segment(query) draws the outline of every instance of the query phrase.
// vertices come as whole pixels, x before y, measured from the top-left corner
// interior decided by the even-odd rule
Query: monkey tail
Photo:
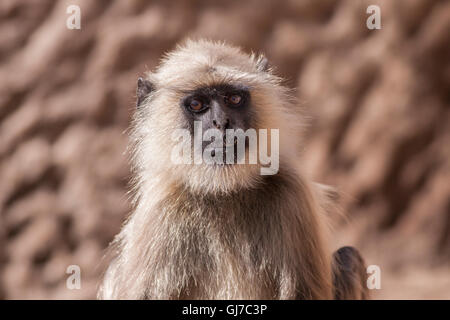
[[[333,286],[334,290],[333,295],[335,300],[364,300],[369,298],[368,289],[366,283],[366,267],[363,259],[357,250],[352,247],[347,246],[339,249],[333,255],[332,267],[333,273]]]

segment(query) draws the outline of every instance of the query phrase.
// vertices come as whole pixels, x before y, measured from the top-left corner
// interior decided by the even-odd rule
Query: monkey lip
[[[238,148],[236,140],[234,143],[227,143],[229,144],[224,143],[223,146],[222,152],[223,158],[223,162],[216,162],[211,165],[222,167],[231,166],[237,164],[238,159],[240,158],[237,153],[238,149]],[[227,162],[227,156],[228,153],[233,153],[232,162]],[[215,150],[211,150],[211,154],[214,158],[215,154]]]

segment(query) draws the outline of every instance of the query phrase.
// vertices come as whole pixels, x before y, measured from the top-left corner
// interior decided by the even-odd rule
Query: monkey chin
[[[184,168],[182,175],[182,179],[185,186],[192,192],[196,194],[218,194],[228,194],[248,189],[256,188],[262,182],[262,177],[260,174],[260,165],[244,164],[204,164],[198,165],[192,164]]]

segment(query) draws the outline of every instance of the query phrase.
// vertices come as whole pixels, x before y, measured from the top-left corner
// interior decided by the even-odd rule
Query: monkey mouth
[[[212,164],[221,167],[230,166],[236,164],[237,164],[238,159],[240,159],[240,157],[238,157],[238,150],[237,139],[235,136],[234,141],[235,142],[229,143],[227,143],[224,138],[222,149],[222,161],[217,161]],[[213,149],[211,152],[211,156],[214,157],[216,156],[216,150]],[[232,161],[229,160],[229,159],[229,154],[233,154]]]

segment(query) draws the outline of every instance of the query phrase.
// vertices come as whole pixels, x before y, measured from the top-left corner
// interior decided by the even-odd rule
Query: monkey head
[[[155,72],[146,74],[145,79],[139,77],[137,92],[137,107],[132,127],[132,164],[140,184],[149,179],[168,179],[181,184],[193,191],[198,192],[224,193],[253,187],[262,181],[264,173],[261,168],[268,164],[260,162],[261,148],[260,130],[266,130],[267,137],[265,150],[275,151],[274,142],[279,152],[279,163],[284,164],[294,158],[302,120],[287,88],[281,85],[281,79],[274,75],[267,65],[267,61],[263,56],[247,55],[238,48],[219,43],[204,40],[194,41],[189,40],[166,55]],[[250,135],[255,132],[259,143],[250,145]],[[272,129],[278,129],[277,140],[273,139]],[[256,154],[258,159],[255,163],[251,161],[252,153]],[[238,144],[242,136],[244,142],[242,150]],[[184,159],[180,161],[179,151],[183,151]],[[209,155],[209,159],[203,159],[205,154]],[[222,161],[207,161],[212,159]]]

